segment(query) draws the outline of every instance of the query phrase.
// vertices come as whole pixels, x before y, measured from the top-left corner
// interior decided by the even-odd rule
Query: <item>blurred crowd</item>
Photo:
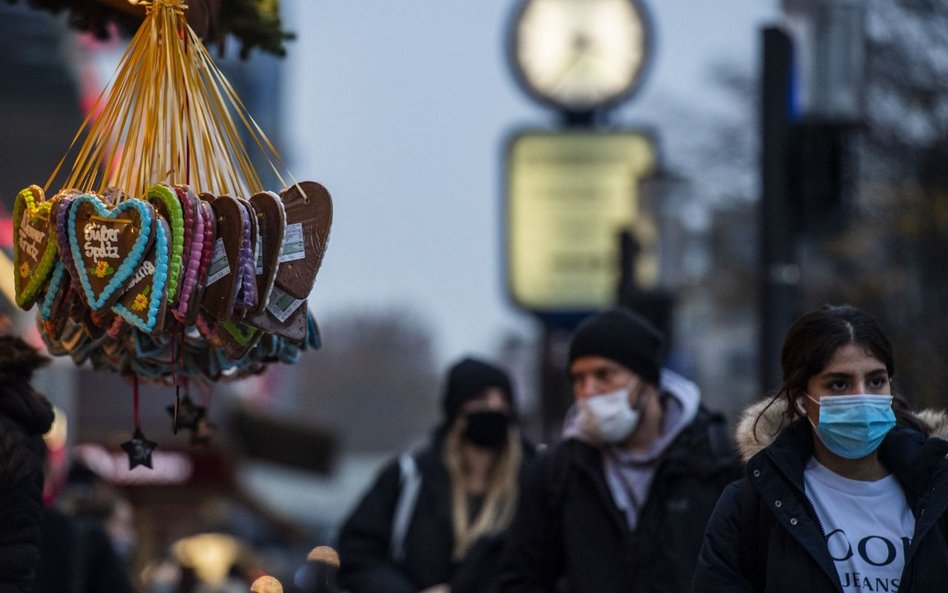
[[[333,541],[340,552],[319,545],[308,554],[283,547],[281,563],[290,566],[283,584],[268,573],[268,561],[251,538],[206,519],[166,547],[143,558],[132,502],[88,466],[50,451],[42,436],[55,434],[53,406],[30,386],[32,375],[47,359],[17,337],[0,335],[0,592],[267,593],[331,593],[460,593],[781,592],[948,592],[948,415],[938,410],[915,411],[894,385],[895,359],[887,337],[871,315],[853,307],[825,305],[800,317],[787,332],[781,355],[783,384],[744,412],[733,432],[724,416],[704,406],[699,386],[665,366],[664,335],[641,316],[622,307],[594,314],[580,324],[571,338],[566,371],[574,399],[557,440],[547,444],[530,443],[521,430],[516,386],[501,365],[468,356],[450,366],[444,376],[439,421],[425,441],[389,460],[354,506]],[[217,513],[232,519],[240,513],[229,507]]]

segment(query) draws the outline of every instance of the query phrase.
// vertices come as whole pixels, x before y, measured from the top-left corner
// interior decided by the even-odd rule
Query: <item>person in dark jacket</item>
[[[521,468],[532,455],[532,448],[522,441],[516,422],[514,394],[509,377],[503,370],[480,360],[465,358],[450,368],[443,399],[443,422],[428,445],[418,452],[403,455],[386,466],[342,527],[337,545],[341,561],[338,579],[341,586],[352,593],[493,593],[498,571],[497,564],[503,537],[514,514],[520,489]]]
[[[48,360],[19,338],[12,336],[0,336],[0,593],[27,593],[31,591],[39,559],[41,538],[43,476],[45,449],[41,436],[50,429],[53,419],[53,409],[44,397],[34,391],[30,384],[34,370]]]
[[[705,525],[723,488],[740,474],[723,419],[702,407],[697,385],[662,367],[663,336],[643,318],[624,308],[600,313],[581,323],[572,340],[569,355],[569,372],[576,401],[565,420],[564,439],[545,451],[530,470],[506,550],[500,589],[503,593],[544,593],[563,590],[572,593],[685,592],[689,588]]]
[[[41,556],[34,583],[33,593],[135,593],[127,567],[114,549],[109,536],[99,521],[90,517],[79,517],[68,515],[54,507],[46,507],[43,512]]]
[[[825,306],[796,320],[784,341],[782,353],[783,385],[776,395],[747,410],[738,428],[739,444],[747,461],[745,477],[725,490],[709,523],[694,582],[694,593],[873,592],[932,593],[948,591],[948,518],[948,442],[925,434],[947,435],[948,425],[943,413],[912,414],[906,401],[893,391],[894,362],[890,343],[870,315],[848,306]]]

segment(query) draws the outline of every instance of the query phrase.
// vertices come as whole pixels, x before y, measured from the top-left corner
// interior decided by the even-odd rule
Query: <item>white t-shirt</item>
[[[820,464],[811,457],[804,471],[805,492],[812,503],[823,526],[829,552],[834,561],[844,593],[898,592],[907,551],[914,533],[915,520],[899,483],[893,475],[871,482],[848,479],[838,475]]]

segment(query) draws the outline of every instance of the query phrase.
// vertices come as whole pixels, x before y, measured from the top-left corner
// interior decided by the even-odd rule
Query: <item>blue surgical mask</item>
[[[806,396],[820,406],[819,423],[814,427],[821,440],[832,453],[847,459],[858,459],[868,456],[877,449],[896,422],[892,406],[892,395],[870,395],[866,394],[854,395],[830,396],[817,400],[807,394]]]

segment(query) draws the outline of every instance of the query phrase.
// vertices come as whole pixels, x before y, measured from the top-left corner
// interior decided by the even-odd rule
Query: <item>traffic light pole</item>
[[[792,41],[784,31],[777,27],[766,27],[762,33],[763,44],[761,110],[761,190],[759,239],[760,245],[760,312],[759,365],[762,388],[765,392],[778,387],[781,379],[780,352],[783,337],[796,315],[799,305],[799,270],[796,253],[797,213],[793,212],[791,168],[793,129],[791,118],[792,82]]]

